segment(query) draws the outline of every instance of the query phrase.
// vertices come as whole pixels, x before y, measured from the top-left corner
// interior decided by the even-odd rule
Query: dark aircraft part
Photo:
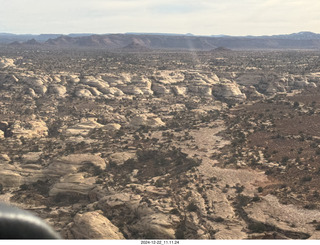
[[[29,212],[10,206],[4,204],[0,204],[0,239],[62,239],[52,228],[39,218],[35,216]]]

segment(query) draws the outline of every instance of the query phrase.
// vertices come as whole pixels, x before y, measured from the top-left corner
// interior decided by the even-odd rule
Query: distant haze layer
[[[320,49],[320,34],[316,34],[311,32],[300,32],[294,34],[286,35],[264,36],[248,36],[244,37],[224,36],[213,36],[215,37],[205,36],[181,35],[155,34],[120,34],[98,35],[85,34],[79,35],[44,35],[20,35],[0,34],[0,43],[9,44],[13,47],[27,46],[38,47],[85,47],[111,49],[122,49],[134,51],[149,51],[152,49],[172,49],[195,50],[213,50],[222,47],[230,49],[292,49]]]

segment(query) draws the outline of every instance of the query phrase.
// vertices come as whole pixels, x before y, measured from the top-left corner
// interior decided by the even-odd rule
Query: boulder
[[[25,77],[24,79],[26,83],[30,86],[30,88],[34,90],[36,94],[41,95],[43,95],[47,92],[47,88],[45,84],[44,83],[43,79],[39,77]]]
[[[19,187],[22,183],[23,185],[23,178],[20,174],[20,169],[18,166],[10,164],[7,163],[9,162],[5,162],[0,164],[0,184],[4,187],[8,187],[10,188],[15,187]]]
[[[185,96],[187,93],[188,89],[185,87],[177,86],[173,86],[172,89],[174,94],[177,95]]]
[[[0,161],[10,162],[11,161],[10,157],[6,154],[0,154]]]
[[[46,137],[48,134],[48,129],[46,124],[43,120],[39,119],[38,120],[34,119],[36,120],[32,120],[24,122],[20,121],[16,121],[10,128],[10,130],[14,137],[21,138],[21,137],[30,138]]]
[[[28,95],[32,97],[32,98],[36,98],[37,96],[37,95],[33,89],[31,88],[27,88],[26,93]]]
[[[108,83],[100,78],[101,77],[96,78],[92,76],[85,76],[81,81],[82,83],[95,88],[100,92],[104,94],[109,94],[110,92],[109,87],[110,87]]]
[[[53,82],[58,83],[62,82],[61,81],[61,77],[58,75],[53,75],[49,78],[51,78]]]
[[[157,127],[164,126],[165,124],[161,119],[154,114],[150,113],[146,113],[146,114],[137,115],[132,118],[130,122],[130,126],[133,127],[147,126],[152,127]]]
[[[84,98],[93,98],[93,96],[91,92],[87,89],[83,89],[85,88],[81,89],[80,89],[75,92],[75,94],[77,97]]]
[[[123,96],[124,94],[124,92],[118,88],[114,87],[113,87],[106,89],[106,94],[110,94],[116,96]]]
[[[97,211],[88,212],[83,214],[77,214],[74,219],[74,223],[71,231],[75,239],[106,239],[110,240],[119,239],[125,239],[123,235],[116,226],[115,226],[105,217]]]
[[[39,163],[41,155],[42,155],[42,152],[29,152],[29,153],[22,155],[22,157],[21,158],[24,163]]]
[[[141,217],[136,224],[132,225],[130,228],[136,231],[136,232],[143,233],[148,236],[149,239],[175,239],[175,231],[174,226],[171,221],[169,217],[169,216],[159,213],[154,213],[149,215]]]
[[[50,85],[48,89],[48,93],[54,94],[59,97],[64,97],[66,94],[67,90],[65,86],[58,84],[52,84],[54,85]]]
[[[42,86],[34,87],[33,88],[33,89],[36,93],[40,95],[44,95],[47,91],[47,87],[44,85],[40,85]]]
[[[106,213],[111,215],[111,214],[115,215],[117,214],[121,215],[121,212],[127,212],[133,214],[134,210],[136,210],[138,207],[141,200],[141,196],[135,194],[123,192],[118,193],[106,196],[99,200],[97,207]]]
[[[95,177],[91,177],[85,178],[86,173],[75,173],[77,174],[73,174],[67,175],[61,178],[59,182],[53,185],[53,186],[49,192],[49,196],[66,195],[78,195],[87,196],[91,190],[95,187],[96,178]]]
[[[74,83],[79,83],[80,81],[79,77],[76,75],[68,75],[66,79],[68,83],[69,82]]]
[[[49,165],[44,171],[47,176],[54,177],[58,177],[63,176],[67,174],[76,173],[82,167],[88,166],[89,165],[94,166],[99,169],[104,170],[106,169],[106,164],[104,160],[100,157],[96,155],[88,154],[72,154],[67,156],[66,156],[53,160]]]
[[[143,87],[139,89],[144,93],[142,94],[149,96],[147,95],[152,95],[155,93],[150,89],[152,88]]]
[[[92,165],[97,167],[103,170],[107,167],[106,166],[104,159],[103,159],[99,156],[91,154],[73,154],[59,158],[67,164],[76,165],[82,165],[85,163],[91,163]]]
[[[135,153],[127,152],[117,152],[112,154],[108,157],[108,158],[110,162],[111,162],[117,165],[123,165],[125,161],[129,160],[130,159],[135,158]]]
[[[99,96],[103,94],[104,93],[101,93],[98,89],[94,87],[91,87],[87,89],[91,92],[91,94],[94,96]]]
[[[11,187],[9,188],[15,187],[19,187],[22,183],[22,177],[20,174],[13,170],[1,170],[0,179],[0,184],[4,187]]]
[[[170,90],[165,87],[164,85],[157,83],[153,83],[151,88],[154,93],[155,94],[157,95],[170,94]]]
[[[218,97],[233,101],[238,102],[244,101],[246,99],[246,95],[242,93],[240,89],[238,84],[234,82],[225,79],[221,81],[223,82],[213,85],[213,95],[217,96]]]
[[[66,135],[69,136],[73,136],[77,135],[86,136],[90,133],[90,131],[96,128],[101,128],[105,126],[96,122],[96,118],[89,118],[87,119],[80,119],[82,120],[78,123],[66,129]]]
[[[102,127],[108,131],[117,131],[121,129],[121,125],[116,123],[111,123],[106,125],[104,127]]]
[[[14,188],[21,186],[23,184],[28,184],[36,182],[39,180],[43,180],[46,178],[43,174],[40,165],[36,166],[36,165],[29,167],[31,164],[25,165],[21,167],[17,165],[13,164],[8,164],[8,162],[3,162],[2,164],[0,160],[0,183],[3,187]]]
[[[137,87],[133,86],[135,85],[130,85],[128,86],[124,86],[120,88],[123,93],[131,95],[143,95],[143,93],[141,89]]]
[[[6,131],[9,127],[9,123],[6,121],[0,121],[0,130],[2,131]]]

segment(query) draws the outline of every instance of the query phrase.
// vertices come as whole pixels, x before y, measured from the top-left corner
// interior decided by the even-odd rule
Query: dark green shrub
[[[260,222],[254,222],[256,223],[252,223],[248,225],[248,229],[252,231],[253,232],[257,233],[261,233],[265,231],[266,231],[266,227],[265,224],[264,224]]]
[[[303,182],[307,182],[312,180],[312,177],[310,176],[305,176],[300,180]]]
[[[198,210],[198,206],[196,205],[194,201],[192,201],[192,203],[191,201],[187,207],[187,210],[190,212],[196,212]]]

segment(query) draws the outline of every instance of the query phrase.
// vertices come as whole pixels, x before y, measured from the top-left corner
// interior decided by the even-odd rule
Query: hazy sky
[[[190,33],[201,35],[223,34],[234,35],[260,35],[283,34],[304,31],[311,31],[320,33],[320,0],[315,0],[0,0],[0,32],[21,33],[31,33],[35,34],[44,33],[114,33],[137,32]]]

